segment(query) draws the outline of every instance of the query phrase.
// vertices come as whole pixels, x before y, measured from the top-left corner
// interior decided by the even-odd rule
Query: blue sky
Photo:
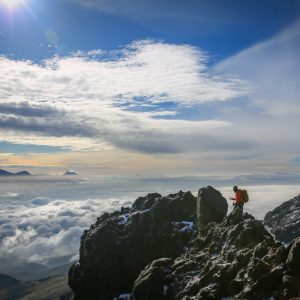
[[[110,1],[76,1],[54,0],[50,1],[24,0],[11,0],[21,3],[9,11],[2,3],[0,18],[1,38],[1,54],[11,55],[15,58],[37,60],[52,56],[53,54],[66,55],[71,51],[96,49],[113,50],[132,41],[150,38],[155,39],[161,39],[169,43],[190,44],[201,48],[208,52],[217,59],[224,58],[267,38],[295,21],[299,16],[300,6],[299,1],[225,1],[171,1]],[[87,2],[91,2],[91,6],[85,7]]]
[[[0,168],[17,169],[26,166],[35,170],[49,166],[49,172],[57,173],[57,168],[74,168],[86,173],[163,175],[238,174],[259,174],[298,173],[300,164],[291,164],[299,155],[300,142],[294,138],[298,127],[299,97],[300,1],[191,1],[101,0],[0,0],[0,132]]]

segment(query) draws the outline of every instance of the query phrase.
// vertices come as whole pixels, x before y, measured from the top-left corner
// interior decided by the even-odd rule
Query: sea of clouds
[[[197,189],[205,185],[197,186],[192,180],[189,187],[177,179],[164,182],[159,185],[157,179],[140,181],[136,179],[128,180],[117,178],[90,180],[82,178],[61,180],[46,177],[39,179],[18,179],[18,183],[8,181],[0,186],[0,259],[2,263],[0,267],[0,273],[9,273],[14,275],[18,266],[27,263],[37,263],[50,268],[69,263],[77,259],[81,235],[103,212],[116,210],[123,206],[130,206],[138,196],[157,191],[164,195],[178,191],[179,187],[185,190],[190,190],[197,196]],[[250,196],[250,201],[244,209],[259,219],[263,219],[264,214],[283,202],[292,198],[300,193],[300,185],[248,185],[247,189]],[[217,187],[227,199],[232,195],[232,185],[221,186]],[[229,211],[231,208],[231,204],[229,199]]]

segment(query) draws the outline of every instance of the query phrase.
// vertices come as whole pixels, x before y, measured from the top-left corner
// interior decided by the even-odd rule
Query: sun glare
[[[22,5],[23,3],[24,5],[24,0],[0,0],[0,4],[10,9],[13,9],[18,7]]]

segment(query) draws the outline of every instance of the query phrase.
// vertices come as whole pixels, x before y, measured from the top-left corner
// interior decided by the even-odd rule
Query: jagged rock
[[[99,299],[103,300],[112,298],[125,293],[131,293],[134,282],[143,268],[153,260],[163,257],[175,258],[183,252],[189,241],[195,238],[197,232],[193,224],[196,220],[196,198],[189,192],[185,193],[180,192],[164,197],[155,193],[137,199],[131,209],[123,208],[119,211],[103,214],[91,228],[85,231],[81,239],[79,263],[73,265],[69,272],[69,285],[74,290],[75,299]]]
[[[219,299],[229,297],[233,299],[267,299],[281,292],[282,294],[282,279],[284,271],[283,265],[287,257],[287,252],[281,243],[276,243],[260,221],[255,220],[252,216],[246,213],[237,218],[235,213],[231,213],[220,224],[210,223],[204,228],[203,232],[188,251],[175,259],[173,264],[161,269],[159,280],[160,292],[164,286],[164,289],[172,299],[180,300],[197,299]],[[156,297],[147,297],[146,289],[143,289],[144,293],[134,293],[134,300],[165,300],[166,294],[156,294]],[[148,274],[142,277],[144,286],[152,286],[150,282],[146,279],[156,275],[151,273],[151,264],[140,274]],[[166,277],[161,277],[163,273]]]
[[[300,276],[300,237],[293,242],[293,243],[290,249],[288,257],[286,263],[288,268],[290,272],[296,276]]]
[[[226,200],[219,191],[215,190],[213,187],[209,186],[208,187],[200,189],[198,193],[197,206],[197,215],[199,228],[200,230],[210,222],[222,222],[227,213],[228,208],[228,204]]]
[[[209,187],[200,189],[198,200],[190,193],[181,192],[164,197],[155,193],[137,199],[131,208],[123,208],[119,211],[103,214],[91,228],[84,232],[81,241],[79,262],[71,267],[69,274],[69,283],[75,294],[75,300],[85,299],[110,300],[129,299],[140,300],[218,300],[225,298],[240,300],[259,300],[272,299],[281,300],[296,299],[300,293],[300,238],[287,248],[281,242],[277,242],[262,223],[249,214],[235,209],[225,218],[228,207],[226,201],[218,191]],[[196,218],[197,211],[200,232],[196,231],[192,223]]]
[[[292,199],[285,202],[270,212],[267,213],[264,219],[265,225],[269,227],[271,231],[271,233],[275,235],[275,238],[282,242],[286,243],[290,243],[296,238],[300,236],[300,195]]]

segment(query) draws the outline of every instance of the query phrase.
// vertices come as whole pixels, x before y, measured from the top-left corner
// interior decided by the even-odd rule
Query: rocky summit
[[[181,192],[164,197],[158,194],[151,194],[137,199],[131,208],[123,208],[119,211],[104,214],[82,235],[79,262],[74,264],[69,271],[69,284],[74,292],[74,299],[107,300],[174,300],[247,299],[251,300],[276,299],[296,299],[300,294],[300,238],[297,239],[287,247],[275,240],[263,224],[248,213],[242,213],[239,209],[235,209],[227,215],[228,204],[220,192],[211,187],[199,189],[198,199],[189,192]]]

